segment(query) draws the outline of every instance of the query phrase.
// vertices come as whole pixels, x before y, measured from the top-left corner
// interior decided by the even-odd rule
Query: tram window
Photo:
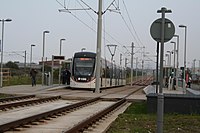
[[[92,76],[93,74],[95,63],[95,59],[89,58],[75,58],[74,67],[74,75],[79,76]]]

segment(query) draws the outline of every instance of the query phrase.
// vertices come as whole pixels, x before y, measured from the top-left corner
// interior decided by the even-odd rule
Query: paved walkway
[[[14,86],[7,86],[0,88],[0,93],[8,94],[19,95],[35,94],[37,94],[39,92],[48,90],[53,88],[57,88],[58,86],[59,85],[49,86],[44,86],[40,85],[34,86],[33,87],[30,85],[18,85]],[[59,86],[62,88],[63,88],[63,86]]]
[[[112,91],[112,89],[109,89],[109,91],[103,90],[102,93],[93,93],[92,91],[86,90],[77,90],[67,89],[67,87],[62,85],[61,86],[57,85],[51,86],[43,86],[39,85],[31,87],[33,86],[30,85],[18,85],[14,86],[9,86],[1,88],[0,89],[0,93],[16,95],[18,96],[25,95],[34,95],[34,94],[38,97],[54,96],[58,96],[59,95],[63,97],[61,98],[68,99],[83,99],[95,97],[100,96],[102,96],[106,94],[110,91]],[[134,94],[128,97],[127,100],[131,101],[140,100],[146,100],[146,95],[143,93],[139,94]],[[110,98],[112,99],[124,97],[125,94],[111,94],[113,95],[109,95],[105,98],[110,99]],[[128,86],[123,86],[126,87]]]

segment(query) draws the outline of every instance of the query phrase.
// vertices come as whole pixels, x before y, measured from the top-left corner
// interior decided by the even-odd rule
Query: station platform
[[[94,93],[93,91],[89,90],[71,89],[65,85],[61,85],[45,86],[40,85],[34,86],[33,87],[30,85],[18,85],[14,86],[8,86],[1,88],[0,89],[0,93],[14,95],[18,96],[27,95],[36,95],[36,97],[43,97],[56,96],[60,96],[64,99],[70,100],[82,100],[99,96],[105,99],[116,99],[124,97],[127,94],[125,93],[119,94],[120,93],[113,94],[109,94],[111,91],[112,93],[112,89],[106,89],[101,91],[103,92],[99,93]],[[142,101],[147,99],[145,94],[143,93],[135,94],[131,95],[126,99],[129,101],[138,101],[136,100]],[[130,86],[126,85],[128,86],[122,86],[127,89],[127,87],[131,89]],[[108,93],[109,95],[107,95]],[[127,93],[128,94],[128,91]]]
[[[106,90],[102,90],[102,93],[93,93],[93,91],[87,90],[83,90],[69,89],[66,85],[62,85],[44,86],[40,85],[34,86],[33,87],[30,85],[17,85],[15,86],[8,86],[1,88],[0,89],[0,93],[14,95],[18,96],[27,95],[35,95],[38,97],[58,96],[60,96],[64,99],[86,99],[95,97],[100,96],[106,99],[114,99],[121,98],[125,96],[125,94],[115,93],[117,94],[105,95],[107,94],[111,91],[113,91],[110,89]],[[127,97],[127,100],[130,101],[140,101],[147,100],[146,94],[147,95],[150,93],[156,93],[155,90],[155,86],[151,85],[148,86],[144,88],[142,93],[136,93]],[[187,88],[185,93],[184,89],[180,87],[178,89],[174,90],[168,90],[167,88],[163,88],[163,93],[166,94],[189,94],[200,95],[200,89],[196,89]],[[125,88],[129,87],[131,90],[131,87],[127,85],[123,87]]]
[[[39,85],[35,86],[27,85],[18,85],[14,86],[7,86],[0,88],[0,93],[6,94],[17,95],[25,95],[32,94],[36,94],[43,91],[54,88],[58,87],[58,85],[52,86],[45,86]]]
[[[167,88],[163,88],[163,93],[166,94],[180,94],[195,95],[200,95],[200,88],[195,86],[196,87],[192,87],[195,85],[191,86],[191,88],[188,88],[184,89],[183,87],[179,87],[176,89],[175,90]],[[147,95],[151,93],[156,93],[156,86],[154,85],[150,85],[144,88],[144,90],[145,94]],[[159,87],[158,88],[159,90]]]

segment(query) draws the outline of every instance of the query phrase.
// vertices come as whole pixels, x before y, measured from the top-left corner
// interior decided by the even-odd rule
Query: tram
[[[72,67],[71,76],[70,87],[72,88],[76,88],[89,89],[93,90],[95,89],[96,75],[96,53],[88,52],[77,52],[76,54],[75,52],[72,62]],[[101,61],[100,80],[100,87],[103,88],[118,86],[121,86],[126,84],[125,75],[125,68],[118,66],[102,58],[101,59],[100,63]]]

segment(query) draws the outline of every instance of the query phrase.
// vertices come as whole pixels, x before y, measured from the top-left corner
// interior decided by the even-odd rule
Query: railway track
[[[19,100],[23,100],[22,101],[18,101],[13,103],[14,102],[2,104],[0,106],[0,110],[5,111],[19,107],[28,106],[32,106],[36,104],[42,104],[42,103],[54,100],[57,100],[61,98],[60,96],[54,96],[56,97],[52,97],[44,98],[27,100],[27,98],[33,98],[31,97],[24,98],[26,99],[25,102],[23,98]]]
[[[5,120],[7,115],[10,118],[5,121],[0,121],[0,132],[5,132],[9,133],[10,132],[19,131],[23,133],[36,132],[64,132],[71,133],[83,131],[102,120],[106,115],[115,110],[127,102],[125,98],[136,92],[143,87],[139,86],[132,90],[128,87],[127,89],[119,89],[114,92],[111,91],[106,94],[101,96],[102,97],[97,97],[79,102],[74,103],[66,104],[66,102],[62,102],[62,104],[57,107],[52,104],[50,101],[48,104],[50,106],[45,108],[41,107],[45,101],[48,101],[48,98],[44,98],[40,99],[44,102],[40,102],[39,99],[36,99],[14,103],[13,102],[13,106],[19,107],[18,110],[22,110],[20,107],[29,105],[30,109],[25,112],[20,111],[23,115],[18,118],[15,116],[21,115],[14,111],[9,112],[5,115],[1,111],[0,116],[5,116],[4,118]],[[114,101],[106,101],[101,99],[108,95],[112,95],[116,93],[126,95],[121,98],[119,98]],[[35,101],[35,103],[39,104],[37,108],[41,110],[36,113],[29,113],[29,111],[34,110],[33,104],[29,103],[31,101]],[[3,106],[10,106],[5,108],[13,107],[11,103],[7,103]],[[58,96],[53,98],[59,100],[61,96]],[[13,116],[13,119],[10,117]],[[20,103],[21,105],[17,105]]]
[[[132,85],[146,86],[151,84],[153,80],[153,77],[151,76],[147,77],[145,77],[142,81],[141,77],[139,80],[133,82]]]
[[[39,122],[43,120],[49,120],[56,117],[64,114],[75,109],[77,109],[84,106],[88,104],[90,104],[99,100],[100,100],[100,97],[96,97],[98,98],[92,98],[94,99],[87,100],[73,104],[69,105],[65,105],[64,107],[57,108],[52,110],[46,111],[45,112],[33,115],[27,116],[24,118],[13,120],[15,119],[5,122],[1,123],[0,128],[0,132],[4,132],[10,130],[11,130],[19,128],[26,127],[26,125],[30,125],[35,123],[33,122]]]
[[[0,99],[0,103],[4,103],[8,102],[21,100],[33,98],[36,96],[34,95],[28,95],[24,96],[16,96],[12,97],[2,98]]]
[[[125,98],[122,99],[113,104],[101,111],[86,119],[74,126],[68,130],[62,132],[65,133],[75,133],[84,132],[82,131],[86,130],[97,122],[102,119],[111,112],[126,102]]]

